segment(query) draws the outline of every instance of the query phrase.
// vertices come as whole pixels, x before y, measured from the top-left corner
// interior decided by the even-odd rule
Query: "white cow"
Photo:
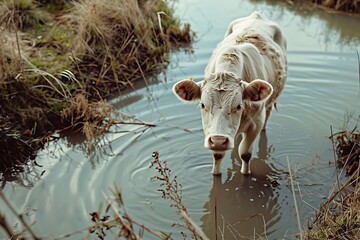
[[[242,162],[241,173],[250,175],[250,163],[254,142],[261,129],[265,129],[267,121],[273,107],[276,107],[277,100],[284,87],[287,75],[286,40],[277,24],[268,20],[261,12],[254,12],[250,16],[237,19],[230,24],[224,38],[215,49],[205,70],[204,80],[195,83],[192,78],[179,81],[174,85],[173,90],[176,96],[181,100],[187,103],[192,102],[200,102],[203,129],[205,134],[204,146],[213,152],[213,165],[212,174],[217,175],[221,174],[221,162],[225,154],[226,150],[234,148],[235,139],[242,136],[242,140],[238,147],[238,152]]]

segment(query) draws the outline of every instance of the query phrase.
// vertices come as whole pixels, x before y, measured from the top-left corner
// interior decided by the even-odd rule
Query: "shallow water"
[[[76,136],[71,136],[52,143],[38,155],[36,162],[43,167],[29,166],[31,173],[24,175],[23,181],[5,183],[4,190],[6,195],[19,212],[25,212],[27,221],[36,221],[32,228],[40,235],[48,239],[92,225],[89,212],[96,211],[106,202],[101,192],[109,193],[109,188],[115,185],[121,189],[128,214],[135,220],[154,230],[173,233],[174,240],[180,238],[180,229],[171,225],[179,220],[174,208],[169,207],[171,202],[162,199],[158,190],[159,182],[149,180],[156,174],[155,169],[149,169],[153,151],[159,151],[161,160],[165,160],[182,185],[183,200],[190,215],[211,239],[234,239],[246,239],[266,235],[269,239],[290,238],[299,232],[296,212],[289,179],[287,158],[294,175],[296,199],[302,229],[306,229],[307,221],[333,189],[336,177],[336,171],[330,137],[330,126],[334,126],[334,131],[343,126],[345,114],[360,114],[357,49],[360,41],[359,19],[320,11],[311,12],[284,5],[273,5],[271,1],[234,1],[184,0],[176,4],[176,12],[182,20],[190,22],[198,37],[193,46],[193,53],[182,51],[172,53],[169,68],[154,81],[149,80],[149,85],[140,84],[138,90],[124,93],[109,102],[118,110],[143,121],[158,124],[151,128],[140,126],[116,126],[99,141],[96,154],[89,156],[84,153],[84,146]],[[268,123],[267,131],[259,136],[254,152],[251,177],[240,175],[240,164],[234,153],[229,152],[223,162],[223,176],[214,178],[210,173],[212,164],[210,152],[204,148],[200,114],[197,105],[184,105],[172,94],[171,87],[176,81],[192,76],[199,81],[212,51],[223,36],[229,21],[249,14],[255,10],[262,10],[282,27],[288,42],[289,77],[278,105],[279,111],[273,113]],[[0,199],[0,210],[7,215],[11,226],[17,231],[22,228]],[[70,239],[81,239],[86,233],[74,235]],[[146,235],[145,239],[153,239],[152,235]]]

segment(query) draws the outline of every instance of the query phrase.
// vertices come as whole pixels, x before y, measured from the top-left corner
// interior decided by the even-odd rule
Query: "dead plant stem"
[[[22,224],[30,234],[34,240],[41,240],[42,238],[36,236],[36,235],[32,230],[30,227],[25,221],[22,214],[18,214],[14,208],[8,200],[3,193],[3,192],[0,188],[0,197],[4,202],[5,204],[15,216],[19,219]]]
[[[22,58],[22,54],[21,51],[19,38],[18,33],[18,29],[14,21],[14,15],[12,18],[12,21],[15,31],[16,40],[17,48],[19,56],[19,61],[21,62]],[[13,1],[13,9],[17,9],[15,7],[15,1]],[[20,69],[22,72],[23,68],[23,65],[21,64],[20,65]]]
[[[136,125],[142,125],[152,127],[156,127],[157,125],[155,124],[143,122],[130,122],[124,121],[112,120],[111,119],[110,124],[121,124]]]
[[[94,227],[101,226],[102,226],[102,223],[95,223],[95,224],[88,227],[85,227],[81,229],[76,230],[73,232],[61,235],[53,239],[55,240],[59,240],[65,238],[67,238],[73,235],[84,232],[85,231],[90,231],[88,230]]]
[[[7,234],[9,238],[14,237],[14,235],[4,215],[0,214],[0,224]]]
[[[359,90],[358,94],[360,97],[360,57],[358,49],[356,52],[357,52],[358,64],[358,76],[359,86]]]
[[[359,180],[355,179],[354,181],[353,176],[355,176],[355,174],[360,174],[358,173],[360,168],[360,166],[349,179],[336,193],[333,193],[331,197],[326,201],[324,205],[326,205],[333,201],[339,193],[340,193],[346,188],[351,185],[355,182]]]
[[[107,196],[104,192],[102,192],[103,196],[113,210],[118,219],[119,219],[120,223],[127,231],[132,233],[137,240],[138,240],[142,239],[135,233],[134,232],[131,226],[128,224],[127,223],[123,217],[117,210],[114,206],[110,199]]]
[[[144,225],[137,222],[131,219],[131,220],[131,222],[136,225],[140,227],[141,229],[145,230],[150,233],[159,238],[159,239],[163,239],[165,237],[156,232],[148,228]],[[130,219],[129,219],[126,217],[125,217],[126,219],[130,220]],[[168,239],[167,237],[166,239]]]
[[[332,190],[332,195],[331,195],[332,197],[327,201],[325,205],[332,201],[337,195],[342,193],[342,191],[346,186],[347,188],[347,184],[346,184],[341,187],[340,188],[339,181],[339,177],[337,177],[337,185],[339,190],[335,193],[334,194],[335,185]],[[339,175],[341,176],[343,173],[343,172],[347,165],[350,159],[350,157],[352,153],[355,148],[356,145],[354,144],[348,156],[347,157],[347,158],[344,165],[341,170]],[[351,181],[351,178],[350,179]]]
[[[137,58],[135,61],[138,66],[139,70],[144,81],[147,87],[149,87],[149,86],[144,73],[142,70],[141,66]]]
[[[292,192],[295,208],[296,213],[297,217],[298,227],[299,228],[300,240],[303,240],[303,237],[301,225],[299,213],[296,199],[294,186],[293,179],[293,178],[289,161],[288,156],[287,159],[288,167],[290,178]]]
[[[200,236],[202,240],[209,240],[207,236],[204,233],[198,226],[188,215],[185,210],[180,209],[180,215],[193,227],[195,231],[198,235],[199,236]]]
[[[339,177],[337,165],[336,163],[337,161],[335,146],[334,139],[333,141],[333,137],[331,137],[333,152],[334,159],[335,163],[336,171],[336,183],[338,187],[339,188],[340,188]],[[333,134],[333,128],[331,124],[330,126],[331,136],[335,136]]]

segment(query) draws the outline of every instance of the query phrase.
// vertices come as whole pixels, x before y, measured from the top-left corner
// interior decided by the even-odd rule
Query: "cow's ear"
[[[272,87],[268,82],[258,79],[259,80],[254,80],[248,84],[247,85],[244,90],[243,96],[244,100],[257,101],[261,101],[259,102],[265,101],[270,97],[273,92],[273,88]]]
[[[201,87],[202,82],[197,83],[191,78],[183,80],[182,80],[176,83],[173,87],[173,91],[176,96],[182,101],[187,103],[195,101],[199,101],[201,97]]]

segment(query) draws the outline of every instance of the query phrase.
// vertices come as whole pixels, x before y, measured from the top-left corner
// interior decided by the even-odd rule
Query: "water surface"
[[[360,41],[360,33],[357,29],[360,19],[320,11],[300,10],[290,6],[275,4],[271,1],[246,1],[184,0],[176,4],[176,14],[184,21],[189,21],[197,35],[192,52],[185,51],[173,52],[167,70],[148,86],[141,84],[136,91],[125,92],[109,102],[118,110],[146,122],[156,123],[157,127],[131,126],[115,126],[99,141],[96,153],[89,156],[83,152],[84,147],[80,140],[73,136],[50,143],[46,149],[40,152],[36,160],[39,166],[29,166],[31,173],[25,174],[23,180],[4,184],[4,192],[19,212],[25,212],[27,221],[36,221],[32,228],[39,235],[48,239],[92,225],[89,212],[96,211],[106,203],[102,193],[109,194],[109,188],[115,185],[121,189],[127,213],[137,221],[154,230],[172,233],[175,240],[180,238],[179,228],[171,226],[180,220],[174,208],[169,207],[171,202],[162,199],[158,191],[159,183],[150,180],[157,172],[149,167],[153,151],[159,151],[161,160],[165,160],[182,185],[183,200],[190,215],[211,239],[252,239],[266,236],[270,239],[291,238],[298,233],[297,217],[289,179],[288,158],[294,177],[296,195],[302,229],[306,228],[308,220],[333,189],[336,177],[336,172],[331,142],[328,138],[331,125],[336,129],[342,127],[345,114],[359,115],[359,93],[357,49]],[[238,17],[246,16],[255,10],[261,10],[281,26],[288,41],[289,74],[286,86],[279,100],[278,112],[274,111],[268,123],[267,131],[261,134],[257,140],[252,165],[252,176],[240,175],[240,163],[235,153],[228,152],[223,162],[223,176],[214,178],[210,173],[212,164],[210,152],[203,147],[203,135],[198,105],[186,105],[177,100],[170,90],[176,81],[192,76],[197,80],[201,80],[205,66],[213,50],[222,38],[229,22]],[[6,214],[11,225],[20,230],[20,224],[0,200],[1,212]],[[70,237],[76,239],[87,236],[87,232]],[[154,239],[150,234],[144,239]]]

